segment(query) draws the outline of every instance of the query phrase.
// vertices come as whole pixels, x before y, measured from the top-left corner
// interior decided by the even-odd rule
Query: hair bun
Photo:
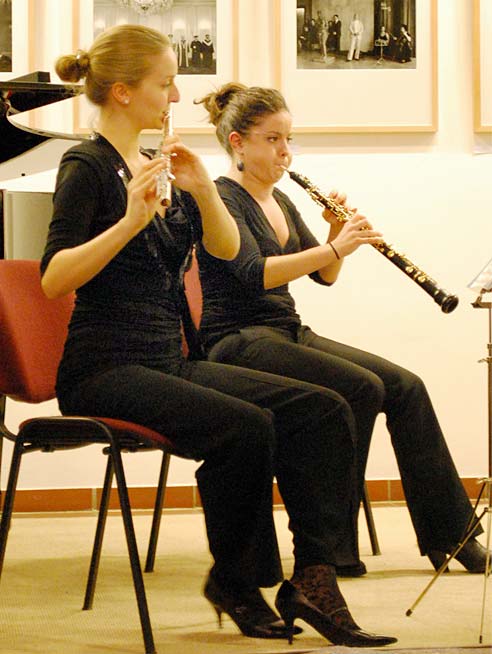
[[[227,106],[231,100],[233,96],[247,88],[240,84],[232,82],[224,85],[216,93],[216,103],[219,109],[223,110]]]
[[[247,88],[245,85],[234,82],[230,82],[225,84],[220,88],[210,93],[198,100],[194,100],[194,104],[203,104],[209,115],[209,122],[216,126],[220,121],[222,115],[225,109],[235,95],[241,92]]]
[[[55,63],[55,70],[59,77],[64,81],[75,83],[78,82],[87,75],[90,67],[90,59],[88,53],[79,49],[76,54],[64,55],[58,58]]]
[[[90,65],[90,60],[89,55],[86,51],[78,49],[76,53],[75,58],[75,63],[79,70],[82,76],[86,76],[85,75],[89,69]]]

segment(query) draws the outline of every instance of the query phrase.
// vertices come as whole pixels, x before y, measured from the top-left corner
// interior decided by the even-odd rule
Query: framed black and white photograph
[[[79,0],[78,12],[80,16],[79,27],[75,32],[76,48],[88,48],[96,36],[113,25],[131,23],[149,26],[167,35],[172,43],[178,62],[178,72],[177,83],[181,97],[174,119],[174,127],[181,132],[205,132],[213,130],[205,121],[205,111],[201,105],[193,105],[194,101],[225,82],[237,79],[237,0]],[[89,128],[90,116],[86,107],[76,119],[78,132],[85,127]]]
[[[7,80],[29,73],[29,49],[32,38],[29,19],[32,0],[0,0],[0,80]]]
[[[400,69],[417,68],[416,0],[369,0],[359,3],[357,11],[352,10],[355,5],[345,5],[338,0],[326,0],[319,4],[315,14],[307,11],[306,0],[296,0],[297,52],[297,69],[367,69],[384,70],[390,68]]]
[[[474,127],[476,132],[487,132],[492,133],[492,16],[492,2],[488,0],[474,0],[474,32],[473,36],[474,52]]]
[[[277,18],[277,85],[285,95],[294,117],[294,126],[297,131],[337,131],[341,132],[392,131],[436,131],[437,125],[437,0],[276,0]]]

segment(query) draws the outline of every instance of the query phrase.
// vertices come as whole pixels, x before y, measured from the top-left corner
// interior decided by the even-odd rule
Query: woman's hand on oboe
[[[337,218],[336,214],[332,212],[329,208],[324,208],[322,213],[323,219],[333,227],[339,226],[340,222]],[[346,207],[347,194],[341,193],[336,190],[332,190],[329,194],[329,198],[337,204],[341,206]]]
[[[358,214],[355,208],[354,213],[348,221],[342,224],[342,228],[336,237],[331,241],[341,257],[349,255],[362,245],[368,244],[373,245],[383,242],[382,234],[373,229],[369,221],[365,216]]]
[[[322,216],[325,221],[330,225],[330,240],[336,237],[343,227],[343,222],[340,221],[336,214],[329,207],[323,209]],[[354,211],[346,205],[347,197],[346,193],[341,193],[336,190],[332,190],[329,195],[330,200],[332,200],[338,205],[349,211]]]

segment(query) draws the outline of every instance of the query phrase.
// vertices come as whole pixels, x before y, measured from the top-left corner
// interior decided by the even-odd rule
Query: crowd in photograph
[[[354,13],[348,26],[349,38],[347,50],[341,50],[342,28],[342,21],[338,15],[334,14],[331,19],[327,19],[322,12],[318,10],[317,18],[311,17],[305,21],[298,36],[298,53],[311,53],[325,61],[330,57],[343,55],[347,61],[358,60],[361,54],[362,36],[364,32],[364,25],[358,14]],[[384,25],[374,32],[373,49],[362,54],[373,56],[383,56],[390,60],[401,63],[406,63],[411,60],[413,49],[413,39],[406,24],[401,24],[397,34],[389,33]]]
[[[216,62],[214,46],[210,34],[205,34],[204,38],[200,39],[198,35],[193,35],[192,39],[188,40],[184,34],[177,38],[172,34],[167,34],[170,40],[178,61],[178,72],[192,74],[202,73],[215,74],[216,70]]]

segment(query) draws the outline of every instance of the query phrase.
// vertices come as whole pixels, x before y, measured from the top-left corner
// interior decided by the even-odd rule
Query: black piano
[[[0,164],[20,155],[48,140],[49,136],[21,129],[10,122],[9,117],[10,116],[75,96],[80,93],[81,86],[51,83],[49,72],[38,71],[6,81],[0,81]],[[2,195],[0,192],[0,258],[3,258],[4,248],[3,237],[3,204]]]
[[[6,81],[0,81],[0,164],[21,154],[47,140],[46,136],[23,130],[15,126],[8,120],[8,116],[33,109],[77,95],[80,91],[80,86],[51,83],[49,72],[38,71],[33,73]]]

